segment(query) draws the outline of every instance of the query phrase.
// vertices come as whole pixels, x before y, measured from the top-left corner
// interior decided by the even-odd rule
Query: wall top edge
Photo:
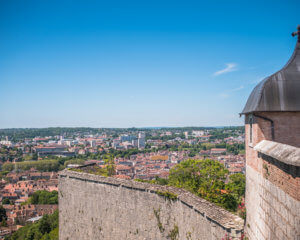
[[[140,182],[132,180],[119,179],[111,177],[106,177],[98,175],[88,173],[84,172],[78,172],[66,169],[58,173],[60,178],[73,178],[84,181],[90,181],[101,184],[107,184],[112,185],[116,187],[123,187],[130,188],[134,190],[140,190],[150,192],[170,192],[177,195],[178,200],[190,206],[199,212],[204,216],[211,219],[220,225],[229,230],[242,231],[244,226],[244,220],[230,212],[218,206],[187,191],[183,189],[169,186],[158,185]]]
[[[261,153],[276,159],[286,164],[294,166],[300,167],[300,148],[299,148],[289,145],[276,142],[267,140],[263,140],[257,144],[253,149]]]

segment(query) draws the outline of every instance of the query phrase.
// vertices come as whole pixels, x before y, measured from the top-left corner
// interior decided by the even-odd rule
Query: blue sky
[[[293,51],[297,39],[290,36],[300,22],[299,10],[300,1],[155,1],[26,1],[0,1],[0,128],[65,126],[114,127],[183,126],[209,126],[242,125],[244,120],[237,115],[242,110],[251,91],[260,80],[278,70],[286,63]]]

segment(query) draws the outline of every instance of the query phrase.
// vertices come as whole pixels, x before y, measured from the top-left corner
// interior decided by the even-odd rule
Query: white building
[[[189,135],[187,130],[185,133],[184,131],[185,138],[188,139]]]
[[[4,145],[9,147],[12,146],[12,142],[8,140],[8,137],[6,136],[5,140],[0,141],[0,145]]]
[[[140,149],[145,148],[145,133],[144,132],[140,132],[138,135],[138,148]]]
[[[193,130],[192,133],[193,136],[195,137],[199,137],[204,135],[206,133],[203,131],[197,131]]]

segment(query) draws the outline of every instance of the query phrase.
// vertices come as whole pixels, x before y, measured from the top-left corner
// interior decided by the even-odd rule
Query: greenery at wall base
[[[44,215],[41,220],[35,223],[29,224],[26,225],[18,230],[10,236],[6,237],[5,240],[57,240],[59,239],[58,234],[59,230],[58,229],[58,210],[56,210],[53,214],[49,215]]]

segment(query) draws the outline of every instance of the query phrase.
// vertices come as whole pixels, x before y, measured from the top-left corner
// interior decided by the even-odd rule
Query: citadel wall
[[[60,240],[83,239],[107,239],[111,240],[118,239],[136,239],[151,240],[168,239],[191,240],[220,239],[224,238],[226,234],[232,236],[232,239],[239,239],[242,233],[244,223],[242,219],[217,206],[182,189],[165,186],[155,185],[127,180],[114,179],[86,173],[65,170],[59,173],[59,211],[60,217],[59,236]],[[165,197],[158,194],[158,191],[162,193],[171,192],[177,195],[178,199],[173,201]]]
[[[246,135],[245,141],[246,147],[246,202],[247,216],[245,229],[250,240],[272,239],[276,240],[287,239],[300,239],[300,147],[300,126],[299,122],[300,116],[299,112],[285,112],[281,113],[260,113],[259,115],[273,120],[274,126],[274,137],[272,140],[272,131],[270,121],[255,117],[251,128],[248,115],[246,119],[245,131]],[[250,136],[252,133],[252,142]]]
[[[265,117],[273,121],[274,127],[274,139],[272,139],[271,122],[262,118],[253,116],[253,128],[252,132],[253,140],[253,146],[263,140],[277,141],[275,142],[286,144],[300,148],[300,112],[259,112],[261,113],[256,113],[258,116]],[[246,146],[249,146],[249,131],[249,115],[247,115],[245,119],[246,123],[245,128],[246,126],[245,132],[247,136],[246,141]]]

